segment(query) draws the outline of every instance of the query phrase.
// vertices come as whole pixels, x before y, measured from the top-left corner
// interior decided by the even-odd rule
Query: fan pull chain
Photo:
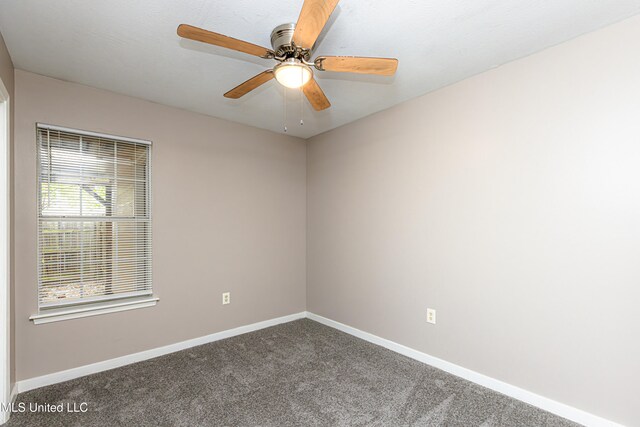
[[[302,73],[300,73],[301,81],[301,85],[299,89],[300,97],[300,126],[302,126],[304,125],[303,114],[304,109],[303,106],[303,84],[302,86],[303,81],[303,77]]]
[[[284,131],[286,134],[288,130],[287,125],[287,90],[284,86],[283,88],[284,94]]]

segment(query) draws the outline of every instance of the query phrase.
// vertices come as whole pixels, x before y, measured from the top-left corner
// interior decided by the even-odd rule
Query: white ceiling
[[[304,0],[134,0],[3,0],[0,4],[0,28],[16,68],[109,90],[278,132],[283,131],[284,109],[284,90],[274,80],[239,100],[224,99],[223,93],[250,77],[272,66],[274,62],[216,47],[180,39],[176,34],[178,24],[187,23],[268,47],[270,31],[279,24],[296,20]],[[304,102],[304,126],[298,125],[301,109],[300,92],[289,90],[287,112],[289,133],[306,138],[342,125],[412,98],[630,16],[640,13],[640,0],[344,0],[338,5],[316,48],[316,54],[397,57],[399,61],[398,73],[393,78],[316,72],[319,82],[333,105],[330,109],[316,113]]]

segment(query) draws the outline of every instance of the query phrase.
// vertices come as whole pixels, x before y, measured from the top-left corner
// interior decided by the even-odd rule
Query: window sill
[[[36,325],[98,315],[124,311],[155,306],[159,300],[159,298],[152,296],[120,301],[111,301],[102,303],[98,303],[89,305],[47,310],[31,316],[29,320],[33,321]]]

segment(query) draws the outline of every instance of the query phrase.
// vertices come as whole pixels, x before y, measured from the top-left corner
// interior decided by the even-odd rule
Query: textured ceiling
[[[222,93],[271,66],[274,62],[216,47],[179,39],[176,34],[177,24],[187,23],[268,47],[270,31],[278,24],[296,21],[303,0],[170,0],[110,0],[3,0],[0,4],[0,28],[16,68],[109,90],[278,132],[283,132],[285,101],[283,89],[274,80],[239,100],[224,99]],[[393,78],[316,72],[319,83],[332,103],[331,109],[315,113],[306,102],[301,106],[299,91],[289,90],[286,106],[289,133],[307,138],[412,98],[630,16],[640,13],[640,0],[342,0],[316,46],[316,54],[398,57],[398,73]],[[304,126],[298,125],[301,113],[304,117]]]

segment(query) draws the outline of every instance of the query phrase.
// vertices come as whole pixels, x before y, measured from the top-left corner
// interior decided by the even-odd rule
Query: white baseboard
[[[17,382],[11,392],[11,401],[15,400],[18,392],[23,392],[53,384],[108,370],[157,357],[196,346],[209,343],[299,319],[305,317],[349,334],[447,372],[554,414],[586,426],[595,427],[624,427],[613,422],[584,411],[539,395],[419,351],[310,312],[303,312],[260,322],[169,345],[96,363]]]
[[[413,359],[432,366],[485,387],[544,410],[564,418],[589,427],[623,427],[621,425],[576,408],[570,406],[487,376],[444,360],[355,328],[307,311],[306,317],[310,319],[393,351]]]
[[[303,318],[307,315],[304,311],[294,314],[285,316],[235,328],[161,347],[119,357],[67,370],[19,381],[15,384],[19,393],[89,375],[157,357],[193,347],[209,343],[284,323]]]
[[[17,383],[12,387],[11,392],[9,398],[9,402],[13,404],[16,400],[18,393],[18,385]]]

